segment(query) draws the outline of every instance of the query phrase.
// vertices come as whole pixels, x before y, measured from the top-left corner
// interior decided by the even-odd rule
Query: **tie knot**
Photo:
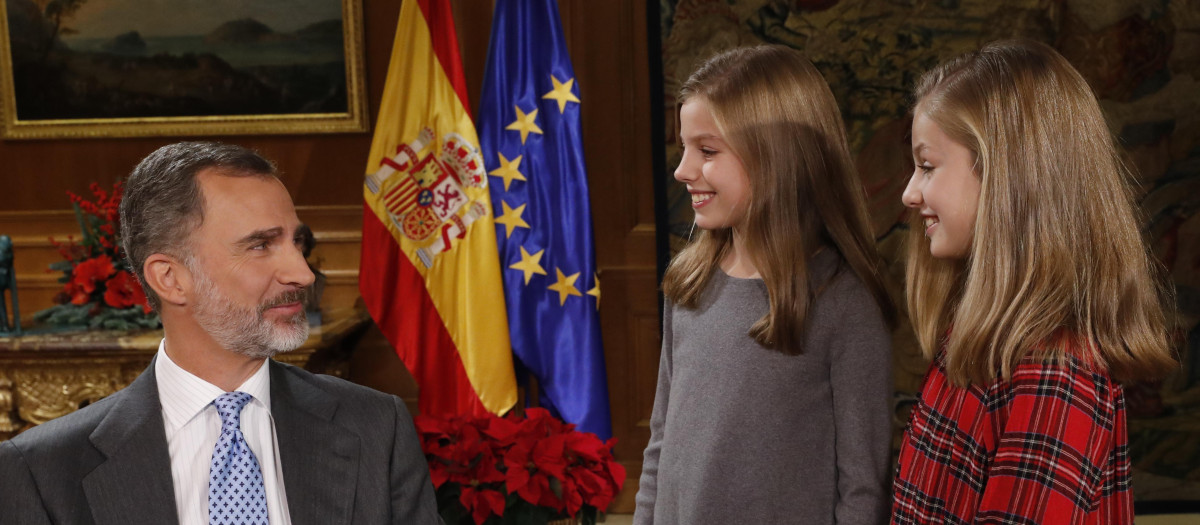
[[[254,397],[247,393],[239,391],[227,392],[217,397],[213,402],[219,414],[223,424],[228,424],[232,422],[239,422],[241,409]]]

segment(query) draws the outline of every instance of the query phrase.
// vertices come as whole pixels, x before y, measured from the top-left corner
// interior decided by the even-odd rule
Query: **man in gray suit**
[[[128,387],[81,410],[25,432],[0,445],[0,524],[168,524],[238,523],[307,524],[439,523],[430,477],[410,416],[399,399],[335,378],[311,374],[268,358],[299,347],[308,335],[302,297],[314,278],[300,252],[301,224],[273,164],[248,149],[216,143],[180,143],[157,149],[137,166],[127,180],[120,218],[127,258],[163,323],[164,339],[152,364]]]

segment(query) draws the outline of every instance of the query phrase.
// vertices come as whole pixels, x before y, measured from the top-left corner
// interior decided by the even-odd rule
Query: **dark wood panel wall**
[[[594,2],[559,0],[560,12],[582,99],[584,137],[602,290],[601,321],[606,351],[617,457],[629,468],[630,484],[611,510],[630,512],[648,430],[658,359],[658,324],[652,155],[651,112],[645,3],[632,0]],[[323,255],[335,277],[334,307],[354,300],[359,247],[354,225],[360,219],[361,181],[372,134],[351,134],[0,141],[0,227],[18,240],[18,280],[32,292],[22,298],[25,317],[46,304],[56,285],[41,269],[55,255],[45,238],[49,234],[63,239],[74,231],[65,192],[86,193],[89,182],[108,185],[125,176],[138,160],[159,146],[185,139],[201,138],[234,142],[254,148],[278,163],[287,186],[305,219],[313,222],[319,238],[326,242]],[[390,0],[364,0],[365,66],[370,117],[374,123],[386,75],[400,4]],[[493,1],[452,0],[473,115],[476,111],[486,62]]]

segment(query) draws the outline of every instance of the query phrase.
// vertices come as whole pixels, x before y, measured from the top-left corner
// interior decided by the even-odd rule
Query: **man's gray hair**
[[[161,147],[142,160],[134,169],[125,182],[123,199],[120,206],[120,223],[123,247],[129,264],[142,286],[151,307],[160,312],[161,301],[152,288],[146,285],[143,266],[149,255],[162,253],[184,261],[191,256],[185,248],[190,234],[203,223],[204,201],[196,176],[204,168],[218,168],[224,176],[278,177],[275,165],[252,150],[240,146],[213,142],[182,142]]]

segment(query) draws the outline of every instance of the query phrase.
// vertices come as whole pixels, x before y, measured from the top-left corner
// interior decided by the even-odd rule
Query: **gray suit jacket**
[[[399,399],[331,376],[315,375],[295,367],[270,361],[272,411],[292,524],[327,524],[440,523],[428,470],[410,415]],[[34,428],[0,444],[0,524],[174,524],[178,522],[169,457],[153,364],[126,388],[83,409]]]

